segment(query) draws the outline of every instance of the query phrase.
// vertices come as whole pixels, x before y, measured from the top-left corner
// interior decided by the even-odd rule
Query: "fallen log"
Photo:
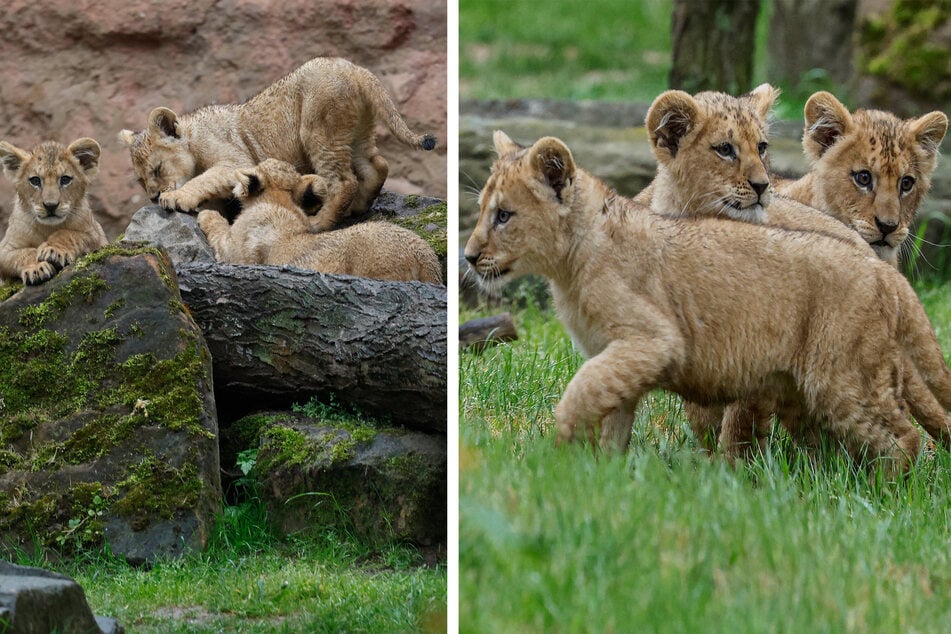
[[[476,352],[480,352],[490,345],[510,341],[517,340],[518,336],[514,322],[510,314],[506,312],[497,315],[469,320],[459,326],[459,341],[460,349],[471,349]]]
[[[182,298],[204,335],[213,359],[215,388],[219,415],[225,418],[230,411],[278,408],[316,396],[354,404],[373,416],[388,416],[393,422],[424,430],[446,432],[447,423],[447,304],[445,287],[415,282],[393,282],[324,274],[284,267],[246,266],[195,262],[178,265],[177,272]]]

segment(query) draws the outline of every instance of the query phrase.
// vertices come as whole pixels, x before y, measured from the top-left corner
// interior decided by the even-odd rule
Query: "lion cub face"
[[[67,147],[52,141],[41,143],[30,152],[25,151],[5,142],[0,142],[0,162],[5,173],[14,183],[19,204],[22,210],[32,213],[38,223],[46,225],[57,225],[63,222],[84,205],[86,190],[91,179],[99,170],[100,146],[94,139],[80,138]]]
[[[938,110],[915,119],[901,119],[887,112],[872,110],[859,110],[852,114],[829,92],[819,92],[810,97],[805,107],[804,151],[811,162],[817,196],[816,205],[858,232],[885,261],[895,262],[922,199],[929,189],[939,146],[948,128],[948,118]]]
[[[149,117],[149,124],[145,130],[138,132],[123,129],[119,134],[119,139],[130,147],[131,160],[139,183],[153,203],[157,203],[159,196],[162,192],[178,189],[197,174],[196,160],[189,148],[188,140],[178,123],[177,115],[171,109],[160,107],[153,110]]]
[[[652,208],[674,214],[726,216],[745,221],[763,222],[770,195],[767,155],[767,116],[779,91],[764,83],[749,94],[737,97],[715,92],[703,92],[693,96],[681,91],[667,91],[655,99],[647,114],[646,125],[653,153],[659,165]]]
[[[503,131],[495,131],[494,144],[499,157],[479,197],[480,215],[476,226],[465,248],[465,257],[482,285],[490,289],[502,286],[509,280],[527,273],[554,270],[547,259],[560,257],[562,242],[568,238],[564,233],[562,216],[568,213],[569,186],[575,170],[573,158],[567,147],[560,141],[551,137],[541,139],[528,149],[518,146]]]
[[[312,174],[300,175],[291,164],[275,159],[267,159],[253,168],[241,169],[235,171],[236,184],[233,190],[234,196],[246,207],[255,204],[265,203],[292,209],[299,208],[311,216],[318,212],[327,193],[326,182],[319,176]]]

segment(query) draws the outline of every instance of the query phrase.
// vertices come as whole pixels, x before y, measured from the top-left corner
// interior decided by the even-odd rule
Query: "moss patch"
[[[148,455],[132,468],[127,478],[116,484],[116,489],[121,495],[121,499],[115,504],[115,509],[121,516],[133,518],[133,522],[137,522],[141,529],[143,523],[148,521],[148,516],[155,515],[170,520],[177,509],[192,508],[197,504],[204,485],[194,464],[186,464],[180,470],[152,455]]]

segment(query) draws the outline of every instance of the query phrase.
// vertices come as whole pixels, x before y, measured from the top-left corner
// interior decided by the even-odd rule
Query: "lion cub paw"
[[[75,254],[66,251],[44,242],[37,249],[37,260],[40,262],[46,262],[51,264],[58,269],[62,268],[72,263],[75,259]]]
[[[52,264],[46,261],[40,261],[29,265],[21,269],[21,278],[23,283],[27,285],[38,285],[52,278],[57,272],[57,268]]]
[[[186,213],[190,213],[195,212],[203,200],[199,197],[179,189],[165,192],[159,195],[159,203],[164,209]]]

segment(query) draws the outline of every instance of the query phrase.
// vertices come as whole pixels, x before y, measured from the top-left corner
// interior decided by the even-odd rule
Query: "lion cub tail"
[[[370,72],[366,71],[369,76],[366,84],[368,95],[373,105],[377,118],[383,121],[396,137],[409,146],[429,151],[433,150],[436,146],[437,140],[433,134],[416,134],[410,129],[400,114],[395,104],[379,80]]]

